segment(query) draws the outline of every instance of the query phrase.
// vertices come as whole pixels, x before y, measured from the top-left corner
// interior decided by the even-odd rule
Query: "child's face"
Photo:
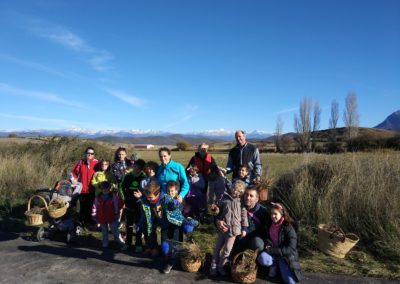
[[[125,151],[119,151],[118,156],[119,160],[121,161],[125,160],[126,156],[127,155]]]
[[[232,193],[231,195],[233,198],[237,198],[241,196],[242,195],[242,191],[240,189],[232,188]]]
[[[278,209],[272,208],[271,211],[271,219],[273,223],[277,223],[281,220],[282,216],[282,215]]]
[[[153,168],[149,167],[146,167],[145,170],[146,175],[149,177],[155,176],[155,172]]]
[[[107,162],[103,162],[101,165],[101,169],[104,171],[108,169],[109,165]]]
[[[153,202],[154,201],[159,197],[160,193],[156,194],[146,194],[146,198],[149,202]]]
[[[173,187],[171,187],[167,189],[167,193],[171,196],[174,197],[178,194],[177,189],[174,185]]]
[[[189,171],[189,172],[191,176],[195,176],[197,172],[195,169],[191,168]]]
[[[243,167],[242,168],[241,167],[239,171],[239,175],[242,179],[243,178],[245,177],[249,174],[247,168]]]

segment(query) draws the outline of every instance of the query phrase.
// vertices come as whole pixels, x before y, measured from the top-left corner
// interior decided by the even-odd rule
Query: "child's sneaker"
[[[151,257],[158,257],[159,255],[158,249],[155,248],[151,250]]]
[[[217,267],[216,262],[213,261],[211,264],[210,269],[210,276],[216,276],[217,274]]]
[[[271,278],[275,278],[277,275],[277,266],[273,265],[274,266],[270,266],[269,269],[268,277]]]
[[[146,248],[143,252],[142,255],[146,257],[147,257],[151,256],[152,250],[150,248]]]
[[[120,247],[120,251],[127,251],[129,248],[129,246],[124,243],[122,243]]]
[[[218,273],[222,276],[226,276],[227,273],[226,272],[223,266],[219,266],[217,267]]]
[[[173,267],[173,265],[169,264],[167,264],[163,270],[164,275],[165,274],[169,274]]]
[[[138,254],[143,252],[143,250],[142,246],[135,246],[135,253],[139,253]]]

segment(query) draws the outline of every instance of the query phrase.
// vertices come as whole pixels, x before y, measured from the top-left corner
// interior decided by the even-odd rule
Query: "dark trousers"
[[[176,262],[176,256],[174,255],[173,248],[175,241],[179,241],[180,233],[180,227],[176,226],[177,225],[170,224],[167,228],[163,229],[161,229],[161,242],[167,241],[171,241],[169,247],[169,251],[166,253],[163,252],[169,265],[174,265]]]
[[[230,254],[230,259],[233,259],[235,255],[247,249],[255,250],[258,249],[260,254],[260,252],[264,249],[264,241],[259,237],[251,234],[242,238],[237,237],[233,246],[232,250]]]
[[[126,245],[130,245],[132,244],[133,232],[133,224],[136,224],[136,235],[135,246],[141,246],[142,244],[142,229],[139,225],[139,223],[141,216],[141,211],[136,209],[127,209],[126,207],[125,211],[126,223],[126,242],[125,240]]]
[[[80,208],[80,221],[87,225],[88,223],[89,225],[92,221],[91,213],[93,205],[94,199],[94,195],[93,193],[90,193],[86,194],[82,194],[79,196]]]

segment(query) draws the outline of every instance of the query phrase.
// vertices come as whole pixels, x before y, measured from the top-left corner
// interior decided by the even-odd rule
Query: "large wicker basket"
[[[326,254],[339,258],[344,258],[347,253],[349,252],[352,247],[356,245],[359,240],[358,236],[352,233],[345,234],[340,228],[332,227],[328,225],[324,224],[320,224],[318,227],[318,248]]]
[[[47,203],[45,199],[41,196],[37,195],[34,195],[29,199],[28,204],[27,210],[25,213],[27,219],[27,223],[30,225],[39,225],[43,224],[43,217],[46,213],[47,209]],[[44,203],[44,207],[39,207],[41,208],[36,207],[31,209],[31,203],[33,199],[35,199],[36,198],[40,200]]]
[[[53,198],[49,203],[48,209],[48,213],[51,218],[59,218],[65,215],[66,212],[69,206],[69,203],[66,203],[62,198],[56,197],[57,198]]]
[[[241,283],[252,283],[256,281],[257,275],[257,266],[256,261],[258,250],[252,251],[254,250],[246,250],[246,251],[238,253],[234,258],[231,263],[231,275],[234,282]]]

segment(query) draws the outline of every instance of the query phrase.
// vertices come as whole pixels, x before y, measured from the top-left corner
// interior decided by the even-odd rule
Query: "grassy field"
[[[308,271],[328,272],[357,275],[365,275],[400,279],[400,162],[400,152],[390,152],[352,153],[332,155],[308,154],[262,154],[261,159],[268,176],[272,178],[271,192],[274,198],[279,198],[288,206],[293,216],[300,221],[300,253],[302,268]],[[43,186],[52,186],[56,181],[65,177],[67,172],[80,157],[86,146],[94,143],[97,158],[112,159],[116,146],[105,143],[96,143],[74,139],[60,138],[43,142],[24,140],[0,140],[0,228],[10,227],[10,223],[23,230],[22,220],[27,200],[35,188]],[[342,260],[326,256],[317,250],[317,227],[318,223],[339,224],[345,231],[356,233],[360,238],[360,242],[346,258]],[[211,253],[216,234],[213,225],[202,225],[195,234],[196,241],[205,252]],[[172,158],[186,166],[194,152],[173,151]],[[152,160],[158,162],[158,152],[138,150],[139,155],[147,161]],[[220,166],[226,166],[227,152],[212,154]],[[134,150],[130,148],[129,155]]]

